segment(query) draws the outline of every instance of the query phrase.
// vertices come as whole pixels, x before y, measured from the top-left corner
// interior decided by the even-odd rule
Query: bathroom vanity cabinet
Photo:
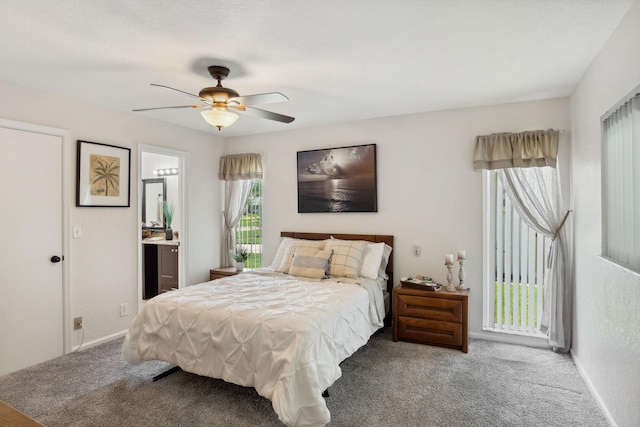
[[[179,242],[175,240],[168,241],[164,240],[157,240],[155,241],[143,241],[143,299],[149,299],[163,292],[178,288],[179,284]]]

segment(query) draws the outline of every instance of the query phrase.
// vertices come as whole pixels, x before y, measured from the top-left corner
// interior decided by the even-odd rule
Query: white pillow
[[[366,246],[364,241],[330,239],[325,241],[325,250],[333,250],[333,254],[330,261],[330,275],[336,277],[346,277],[355,278],[359,277]]]
[[[387,279],[389,278],[387,274],[386,273],[386,269],[392,249],[393,248],[386,244],[384,244],[384,249],[381,263],[379,269],[378,276]]]
[[[272,262],[271,267],[273,269],[278,269],[281,264],[288,245],[292,241],[296,239],[288,237],[282,237],[279,246]]]
[[[289,241],[283,256],[280,265],[276,269],[276,271],[288,274],[295,251],[296,248],[302,247],[318,249],[323,249],[325,243],[321,240],[313,240],[293,239]]]
[[[376,243],[366,242],[366,251],[361,265],[360,276],[374,279],[378,278],[384,251],[385,249],[385,242]]]

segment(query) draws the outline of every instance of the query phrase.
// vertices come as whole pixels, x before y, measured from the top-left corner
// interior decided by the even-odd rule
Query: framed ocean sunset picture
[[[377,212],[376,144],[323,149],[297,152],[298,208],[298,213],[339,212]]]

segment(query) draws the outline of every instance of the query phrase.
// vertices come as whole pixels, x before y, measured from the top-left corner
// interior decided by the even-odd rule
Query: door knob
[[[62,258],[56,255],[55,255],[51,257],[50,260],[53,263],[57,263],[61,261],[62,259]]]

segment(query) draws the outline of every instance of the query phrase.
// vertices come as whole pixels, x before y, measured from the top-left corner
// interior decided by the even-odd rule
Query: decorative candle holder
[[[464,262],[464,258],[459,257],[458,260],[460,267],[458,275],[459,281],[459,285],[455,287],[458,290],[466,290],[469,288],[464,285],[464,281],[465,275],[463,264]]]
[[[445,265],[448,271],[447,274],[447,285],[444,290],[451,291],[456,291],[456,289],[454,285],[453,284],[453,280],[452,267],[453,263],[447,262],[445,262]]]

